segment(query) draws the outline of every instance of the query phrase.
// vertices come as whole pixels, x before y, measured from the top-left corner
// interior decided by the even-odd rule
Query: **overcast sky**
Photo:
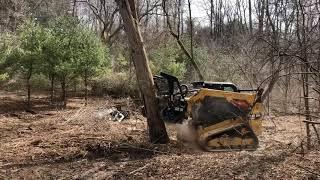
[[[198,18],[206,18],[206,12],[204,11],[205,5],[204,0],[191,0],[191,6],[192,12],[192,16]]]
[[[191,0],[191,4],[192,16],[194,19],[195,17],[198,22],[201,22],[201,25],[208,25],[209,23],[209,22],[205,9],[209,7],[205,7],[205,0]],[[186,1],[186,6],[185,8],[187,14],[188,7],[187,0]],[[210,0],[206,0],[208,1]]]
[[[201,22],[201,25],[208,25],[209,23],[209,19],[207,14],[206,9],[210,9],[209,5],[210,1],[208,0],[191,0],[192,17],[197,19],[196,20],[199,22]],[[223,0],[223,3],[226,4],[231,4],[235,5],[236,1],[234,0]],[[189,1],[185,0],[186,5],[185,7],[185,11],[187,14],[188,6],[187,2]],[[246,15],[248,18],[248,10],[246,10]],[[254,4],[252,4],[252,8],[254,8]]]

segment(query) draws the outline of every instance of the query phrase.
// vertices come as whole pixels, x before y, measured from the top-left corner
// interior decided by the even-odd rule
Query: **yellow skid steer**
[[[205,82],[201,81],[192,83],[192,89],[188,86],[180,83],[177,78],[165,73],[161,73],[160,76],[155,76],[154,78],[157,91],[157,97],[159,101],[160,115],[163,121],[175,123],[181,123],[188,120],[189,125],[194,129],[197,144],[203,149],[207,151],[223,151],[246,150],[253,150],[257,149],[259,142],[257,136],[261,133],[262,123],[262,117],[263,109],[261,99],[262,89],[248,90],[239,90],[234,84],[227,82]]]

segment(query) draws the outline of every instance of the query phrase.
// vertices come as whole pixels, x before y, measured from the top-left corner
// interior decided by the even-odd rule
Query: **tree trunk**
[[[319,73],[320,71],[320,49],[318,50],[319,52],[317,60],[317,69]],[[320,94],[319,92],[318,95],[318,115],[320,115]],[[320,92],[320,76],[318,76],[318,80],[317,87],[318,91]],[[319,25],[320,27],[320,24]],[[320,31],[319,32],[320,34]]]
[[[288,106],[289,108],[288,103],[289,103],[288,98],[289,91],[290,85],[290,79],[291,81],[290,77],[291,79],[290,75],[289,75],[285,77],[285,90],[284,97],[285,95],[284,107],[284,111],[286,115],[288,112]],[[287,73],[285,74],[290,74],[290,69],[287,71],[286,71]]]
[[[309,87],[308,82],[309,84],[308,75],[308,74],[303,75],[302,73],[302,79],[303,91],[303,95],[304,101],[305,111],[304,113],[307,121],[311,121],[310,111],[309,100]],[[307,149],[310,149],[311,143],[310,127],[308,123],[306,123],[307,142]],[[308,72],[308,71],[306,67],[301,68],[304,70],[307,70],[304,72]],[[305,66],[304,64],[303,66]]]
[[[218,13],[219,11],[218,22],[219,26],[218,27],[218,37],[221,38],[222,36],[223,21],[223,14],[222,10],[223,2],[222,0],[219,0],[219,9]]]
[[[50,77],[51,83],[51,89],[50,92],[51,90],[50,95],[50,102],[52,106],[54,102],[54,75],[51,75],[51,79]]]
[[[145,17],[145,21],[144,24],[145,28],[145,32],[149,32],[148,31],[148,29],[149,21],[150,17],[148,16],[150,16],[148,12]],[[150,5],[150,1],[146,1],[146,10],[144,11],[149,12]],[[145,33],[147,34],[149,33]]]
[[[299,45],[300,51],[301,49],[301,54],[300,54],[303,59],[304,64],[301,65],[301,71],[306,73],[304,75],[302,72],[301,78],[302,80],[304,104],[305,108],[305,115],[306,121],[311,121],[310,107],[309,100],[309,76],[308,74],[310,65],[308,60],[307,43],[307,32],[305,21],[306,20],[305,13],[304,9],[300,1],[298,2],[297,0],[297,10],[296,14],[297,18],[296,27],[296,33]],[[310,143],[311,139],[310,128],[309,123],[306,123],[307,143],[307,149],[310,149],[311,141]],[[302,23],[301,25],[300,27],[300,23]]]
[[[190,31],[189,29],[190,37],[190,54],[192,59],[194,59],[193,40],[193,24],[192,15],[191,4],[190,0],[188,0],[188,4],[189,18],[189,23]]]
[[[177,6],[178,10],[178,16],[177,31],[177,35],[180,36],[181,34],[181,23],[183,23],[183,20],[181,19],[181,15],[182,3],[181,5],[182,1],[181,3],[182,0],[178,0],[178,8]]]
[[[78,81],[74,80],[73,85],[73,95],[76,96],[77,96],[77,82]]]
[[[251,0],[248,0],[249,7],[248,5],[249,9],[249,29],[251,36],[253,32],[252,17],[252,7]]]
[[[258,8],[259,12],[258,21],[258,31],[259,35],[262,35],[263,31],[264,20],[265,10],[265,0],[260,0],[262,1],[258,1]]]
[[[236,6],[236,8],[238,16],[238,19],[237,19],[239,23],[238,27],[240,32],[243,33],[243,22],[241,6],[240,0],[237,0],[236,3],[237,8]]]
[[[129,0],[115,0],[119,7],[120,13],[124,23],[125,31],[127,35],[131,49],[132,49],[132,55],[137,77],[140,90],[143,97],[146,110],[148,129],[149,127],[149,135],[151,143],[167,143],[169,140],[166,130],[164,122],[160,118],[158,104],[155,91],[153,78],[151,72],[149,65],[149,60],[148,60],[143,41],[138,24],[137,13],[135,7],[135,1],[131,0],[129,5]]]
[[[185,4],[182,4],[181,7],[181,15],[180,20],[181,18],[180,22],[181,20],[181,28],[180,35],[184,34],[184,12],[183,5]]]
[[[213,28],[213,17],[214,19],[213,15],[214,11],[214,7],[213,0],[210,0],[210,38],[211,40],[214,39]]]
[[[87,79],[88,81],[87,75],[86,73],[84,78],[85,92],[85,105],[89,104],[88,103],[88,86]]]
[[[31,86],[30,81],[32,76],[33,70],[33,66],[31,63],[31,66],[29,70],[28,71],[26,86],[28,87],[26,87],[27,89],[27,107],[30,108],[31,106]]]
[[[318,51],[317,64],[317,69],[319,73],[320,71],[320,47],[318,47]],[[319,92],[318,95],[318,116],[320,116],[320,94]],[[318,75],[317,90],[320,92],[320,75]],[[320,23],[318,23],[318,39],[320,36]],[[318,17],[318,22],[320,22],[320,17]],[[318,10],[319,12],[320,10],[320,9]]]
[[[161,26],[160,21],[161,20],[159,20],[161,16],[159,15],[160,13],[158,7],[154,10],[156,10],[155,14],[156,12],[155,19],[156,28],[155,26],[156,29],[157,34],[159,32],[160,24]]]
[[[76,15],[76,7],[77,3],[76,5],[77,1],[75,0],[73,0],[72,11],[72,16],[75,17]]]
[[[30,75],[27,79],[26,85],[27,87],[27,107],[30,108],[31,106],[31,86],[30,81],[31,77]]]
[[[65,80],[64,78],[61,82],[61,88],[62,92],[61,96],[61,100],[63,103],[63,107],[66,107],[67,105],[67,101],[66,86]]]

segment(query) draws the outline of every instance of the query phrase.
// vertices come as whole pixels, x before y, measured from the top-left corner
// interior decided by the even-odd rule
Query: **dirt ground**
[[[305,149],[304,126],[301,122],[304,118],[295,116],[265,118],[263,135],[259,136],[260,148],[252,152],[225,152],[221,153],[203,152],[186,147],[176,139],[176,129],[175,125],[166,124],[172,141],[167,145],[151,145],[148,141],[146,121],[136,109],[140,109],[128,99],[116,99],[108,98],[90,99],[89,105],[85,107],[82,99],[71,98],[67,109],[51,108],[44,102],[48,101],[41,96],[34,99],[32,111],[26,111],[20,96],[13,94],[0,95],[0,179],[320,179],[320,148],[316,144],[310,152]],[[120,122],[114,122],[104,113],[107,109],[119,103],[124,105],[124,109],[130,111],[130,119]]]

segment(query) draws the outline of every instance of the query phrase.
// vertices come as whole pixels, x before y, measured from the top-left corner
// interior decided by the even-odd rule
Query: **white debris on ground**
[[[113,107],[112,108],[106,109],[98,110],[97,115],[98,118],[102,120],[102,119],[104,120],[108,119],[108,120],[121,122],[125,119],[128,119],[129,117],[129,113],[128,111],[118,110],[117,108]]]

